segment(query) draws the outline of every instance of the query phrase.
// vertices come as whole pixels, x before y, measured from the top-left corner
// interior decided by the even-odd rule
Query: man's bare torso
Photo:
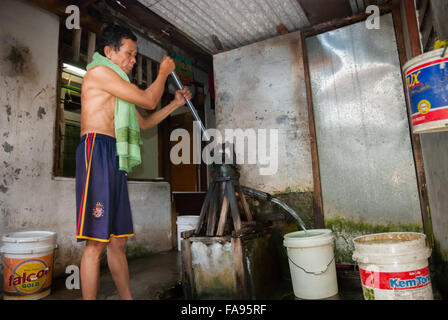
[[[116,98],[100,88],[96,87],[94,81],[90,79],[90,75],[88,71],[83,80],[81,102],[81,136],[91,132],[94,132],[115,137],[114,122],[114,115]],[[91,69],[97,68],[98,66]]]

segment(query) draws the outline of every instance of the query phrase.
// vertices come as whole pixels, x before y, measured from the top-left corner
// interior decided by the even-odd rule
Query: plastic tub
[[[50,294],[52,281],[54,249],[57,247],[56,242],[56,233],[48,231],[28,231],[22,232],[10,233],[2,237],[3,246],[0,248],[0,252],[3,253],[4,279],[4,300],[35,300],[43,298]]]
[[[314,229],[313,230],[301,231],[285,234],[283,243],[287,250],[293,290],[296,297],[304,299],[321,299],[330,297],[337,294],[338,290],[335,261],[334,260],[334,237],[331,229]]]
[[[392,232],[388,233],[381,233],[361,236],[353,239],[355,250],[353,254],[353,259],[358,263],[363,292],[365,300],[433,300],[433,295],[428,264],[428,259],[431,254],[431,250],[426,245],[426,237],[423,233],[407,232]]]

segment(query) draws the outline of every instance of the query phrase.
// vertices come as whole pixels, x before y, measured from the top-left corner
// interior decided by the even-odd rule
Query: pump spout
[[[285,203],[277,198],[274,197],[268,193],[264,192],[244,186],[242,186],[243,193],[249,196],[250,196],[265,200],[278,204],[280,206],[286,211],[296,220],[297,220],[301,228],[305,231],[306,231],[305,225],[303,221],[295,211]]]

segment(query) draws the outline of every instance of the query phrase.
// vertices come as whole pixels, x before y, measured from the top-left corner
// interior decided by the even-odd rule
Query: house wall
[[[36,230],[56,231],[58,248],[56,252],[55,269],[55,276],[63,275],[68,264],[79,264],[84,244],[75,243],[75,226],[76,212],[74,179],[53,177],[54,134],[56,114],[56,92],[59,28],[59,17],[22,1],[4,0],[0,12],[0,162],[0,237],[10,232]],[[127,255],[132,256],[172,249],[170,186],[165,182],[128,182],[136,236],[129,239]]]
[[[241,176],[240,182],[244,185],[267,192],[280,193],[287,191],[312,191],[313,183],[305,83],[300,33],[297,32],[273,38],[240,48],[215,55],[214,60],[214,69],[216,96],[216,107],[215,113],[217,128],[224,137],[226,129],[278,129],[278,169],[276,173],[262,176],[259,169],[267,166],[262,164],[257,156],[257,164],[248,164],[248,160],[240,169]]]
[[[248,164],[248,147],[249,141],[245,141],[246,147],[244,164],[239,165],[240,183],[245,186],[273,194],[295,211],[304,222],[307,229],[314,229],[313,208],[313,178],[308,120],[308,111],[300,32],[295,32],[218,54],[214,56],[214,70],[216,99],[215,104],[215,118],[217,130],[225,137],[225,129],[255,130],[267,128],[267,155],[271,156],[271,161],[277,161],[277,172],[265,176],[260,169],[270,167],[259,159],[261,148],[257,145],[257,164]],[[283,245],[283,234],[301,229],[297,221],[279,206],[269,201],[247,197],[251,212],[259,220],[273,222],[273,241],[281,259],[283,274],[289,273]],[[269,136],[272,129],[278,130],[278,153],[269,151],[271,141]],[[237,152],[237,159],[243,160]],[[257,144],[261,136],[257,135]]]

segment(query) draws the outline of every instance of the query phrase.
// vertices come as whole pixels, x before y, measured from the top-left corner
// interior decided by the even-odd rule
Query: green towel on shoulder
[[[116,103],[114,116],[114,120],[116,143],[117,154],[119,158],[119,170],[130,172],[132,167],[139,165],[141,162],[140,146],[142,142],[140,135],[140,129],[134,104],[127,102],[116,97]],[[87,70],[95,66],[100,65],[106,66],[113,70],[125,81],[130,82],[130,81],[126,73],[114,63],[102,55],[97,52],[94,53],[92,62],[87,66]]]

